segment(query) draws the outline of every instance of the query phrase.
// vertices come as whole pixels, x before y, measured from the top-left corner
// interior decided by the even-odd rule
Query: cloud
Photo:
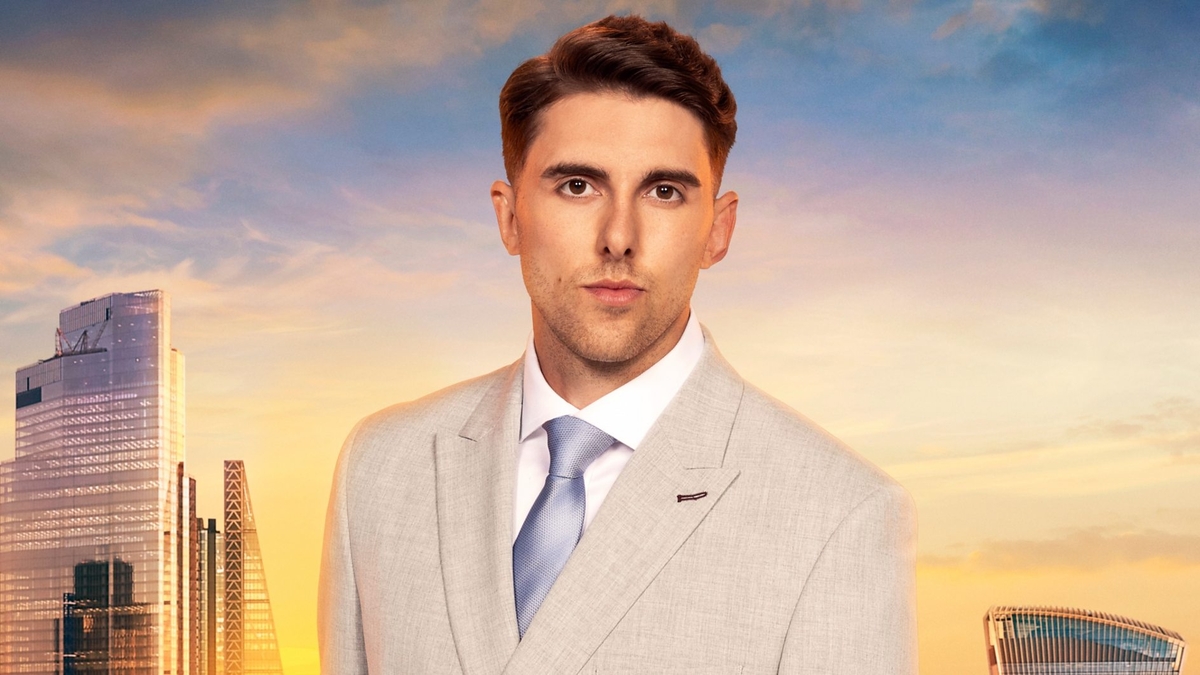
[[[954,14],[942,24],[933,34],[934,39],[939,40],[945,39],[967,26],[980,26],[992,32],[1001,32],[1005,30],[1012,24],[1017,8],[1010,3],[1004,5],[988,0],[975,0],[969,9]]]
[[[724,54],[734,51],[746,37],[749,33],[748,28],[719,23],[713,23],[698,32],[695,37],[705,51],[714,54]]]
[[[50,280],[76,280],[88,275],[85,270],[60,256],[22,246],[22,247],[5,247],[0,256],[0,297],[19,295]],[[10,323],[19,322],[23,316],[19,313],[12,313],[0,318],[0,323]]]
[[[863,0],[719,0],[716,6],[727,11],[745,12],[760,16],[769,17],[777,16],[798,10],[806,10],[816,7],[839,11],[860,11],[863,7]]]
[[[463,280],[470,262],[439,266],[433,255],[441,248],[450,256],[454,248],[432,241],[420,242],[403,230],[370,239],[368,243],[346,250],[305,240],[291,241],[272,239],[260,232],[245,245],[202,261],[186,256],[189,249],[199,251],[200,232],[168,248],[156,243],[149,247],[157,252],[171,254],[162,262],[144,263],[128,244],[119,244],[109,263],[85,268],[58,258],[43,257],[11,272],[14,277],[38,268],[42,276],[18,289],[14,283],[9,290],[19,291],[18,309],[7,319],[35,316],[43,324],[47,318],[46,305],[59,307],[110,292],[162,288],[173,292],[176,308],[185,308],[195,326],[190,334],[200,342],[266,332],[318,332],[343,329],[361,320],[370,307],[393,306],[440,294]],[[428,264],[395,264],[394,251],[427,258]]]
[[[955,452],[938,447],[924,449],[916,459],[888,466],[891,473],[911,488],[931,498],[970,493],[1004,495],[1008,498],[1095,495],[1194,482],[1200,454],[1200,407],[1192,398],[1172,397],[1155,402],[1147,412],[1123,418],[1088,418],[1042,438],[1015,438],[1002,445],[991,445],[968,453],[959,447]]]
[[[224,165],[241,148],[224,146],[226,130],[259,126],[276,131],[304,121],[317,125],[337,121],[347,97],[365,84],[388,91],[420,85],[449,59],[476,58],[548,9],[541,3],[525,2],[526,15],[489,2],[476,5],[446,0],[437,2],[365,4],[342,2],[291,3],[266,9],[227,6],[223,12],[164,13],[90,9],[90,22],[63,21],[31,25],[26,34],[10,23],[0,47],[0,89],[6,93],[0,107],[0,233],[41,246],[72,229],[137,225],[162,228],[172,223],[147,215],[173,208],[193,209],[201,204],[189,182]],[[582,3],[578,12],[594,11],[597,3]],[[501,15],[514,21],[504,27],[495,23]]]
[[[285,108],[314,101],[324,88],[351,85],[358,76],[401,68],[428,67],[464,50],[478,54],[480,29],[460,2],[436,1],[417,3],[358,4],[346,2],[293,3],[268,13],[234,9],[220,13],[174,17],[138,16],[112,17],[105,23],[42,33],[11,41],[0,53],[0,61],[9,72],[35,76],[49,88],[86,100],[103,99],[126,115],[173,116],[200,127],[216,118],[255,117],[259,109]]]
[[[1200,101],[1200,52],[1194,49],[1194,37],[1200,28],[1200,11],[1187,0],[1165,0],[1153,3],[1131,3],[1118,0],[974,0],[967,8],[957,4],[924,6],[925,17],[943,16],[931,34],[935,45],[928,55],[956,55],[953,60],[931,65],[928,72],[965,74],[969,81],[995,89],[994,95],[1005,95],[1007,109],[1029,108],[1044,124],[1057,121],[1071,142],[1088,145],[1100,135],[1162,137],[1165,129],[1173,139],[1195,148],[1194,134],[1188,136],[1188,109]],[[953,78],[943,78],[948,89],[955,86]]]
[[[436,256],[406,258],[406,269],[372,259],[370,248],[378,227],[333,242],[331,225],[367,215],[337,191],[313,191],[294,167],[278,167],[277,146],[248,147],[242,140],[337,125],[345,119],[344,98],[366,84],[392,90],[418,85],[449,58],[473,57],[512,34],[492,28],[472,6],[447,1],[393,4],[328,2],[167,12],[91,7],[53,21],[29,14],[4,23],[0,51],[0,275],[0,299],[10,300],[2,321],[9,325],[112,290],[169,286],[233,311],[253,296],[279,302],[252,304],[245,313],[258,315],[323,300],[358,277],[368,290],[388,288],[403,298],[410,288],[443,288],[458,271],[424,266]],[[437,214],[416,213],[400,225],[423,237]],[[276,285],[312,296],[276,297]],[[391,236],[392,249],[411,253],[424,247],[400,244]]]
[[[1132,442],[1164,450],[1176,459],[1195,462],[1200,456],[1200,402],[1188,397],[1178,396],[1161,400],[1153,404],[1150,412],[1119,419],[1091,419],[1066,431],[1068,437]]]
[[[1102,527],[1066,530],[1055,538],[1039,539],[988,540],[964,555],[929,555],[920,557],[920,564],[932,567],[960,567],[988,571],[1019,571],[1053,569],[1065,569],[1091,572],[1118,565],[1150,563],[1178,567],[1200,567],[1200,536],[1165,532],[1158,530],[1120,530]]]
[[[1042,21],[1063,20],[1096,24],[1102,20],[1105,14],[1100,2],[1093,0],[1026,0],[1022,1],[974,0],[968,9],[957,12],[940,25],[933,35],[936,40],[944,39],[968,27],[978,27],[989,33],[1003,33],[1013,26],[1022,15],[1034,15]]]
[[[1195,4],[1181,0],[1167,0],[1155,3],[1129,3],[1118,0],[1038,0],[1032,3],[1031,21],[1014,26],[1011,38],[1033,58],[1058,65],[1063,72],[1087,77],[1074,82],[1079,105],[1095,106],[1108,98],[1104,111],[1112,111],[1114,106],[1135,106],[1137,117],[1169,113],[1168,118],[1175,118],[1187,104],[1200,101],[1200,78],[1195,77],[1200,65],[1200,54],[1194,48],[1194,37],[1200,28],[1200,13]]]
[[[1059,17],[1077,21],[1085,21],[1091,23],[1099,22],[1105,15],[1103,3],[1096,0],[1028,0],[1027,5],[1039,14],[1051,17]]]

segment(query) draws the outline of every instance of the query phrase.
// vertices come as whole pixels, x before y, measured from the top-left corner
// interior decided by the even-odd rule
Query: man
[[[735,227],[737,194],[716,194],[735,131],[734,100],[715,63],[690,38],[635,17],[610,17],[564,35],[546,55],[529,60],[513,73],[501,94],[502,133],[508,181],[491,186],[503,246],[519,258],[532,309],[533,332],[523,359],[498,371],[370,416],[353,430],[339,459],[328,513],[319,602],[322,671],[328,675],[347,673],[808,673],[916,673],[913,573],[914,513],[904,489],[817,426],[739,379],[688,306],[699,271],[723,259]]]

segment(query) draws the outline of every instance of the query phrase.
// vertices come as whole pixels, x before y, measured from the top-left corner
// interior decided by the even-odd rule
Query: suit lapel
[[[579,672],[612,629],[709,512],[738,475],[738,470],[722,467],[724,453],[743,390],[743,382],[716,351],[706,330],[706,350],[695,370],[631,458],[544,601],[504,671],[505,675],[526,675]]]
[[[520,425],[522,360],[517,362],[498,379],[461,431],[438,432],[435,444],[438,531],[441,563],[451,628],[464,675],[488,675],[500,672],[518,644],[512,574],[511,553],[512,505],[514,488],[515,454]]]

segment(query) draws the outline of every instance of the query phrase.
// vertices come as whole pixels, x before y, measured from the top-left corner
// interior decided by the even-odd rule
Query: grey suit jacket
[[[717,352],[706,330],[706,349],[694,372],[637,449],[582,538],[522,640],[518,640],[511,566],[512,508],[522,392],[521,361],[493,373],[376,413],[360,422],[347,440],[338,461],[327,517],[319,594],[319,633],[323,674],[384,674],[766,673],[867,675],[916,673],[914,582],[915,510],[906,492],[894,481],[808,420],[743,381]]]

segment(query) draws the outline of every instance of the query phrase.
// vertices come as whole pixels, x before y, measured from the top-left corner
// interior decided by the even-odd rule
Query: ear
[[[505,248],[510,255],[519,255],[520,249],[519,229],[516,218],[515,209],[515,192],[511,186],[503,181],[497,180],[491,185],[491,196],[496,216],[500,236]]]
[[[707,269],[724,258],[727,252],[736,224],[738,196],[735,192],[730,191],[716,199],[714,211],[714,218],[709,234],[701,264],[701,269]]]

